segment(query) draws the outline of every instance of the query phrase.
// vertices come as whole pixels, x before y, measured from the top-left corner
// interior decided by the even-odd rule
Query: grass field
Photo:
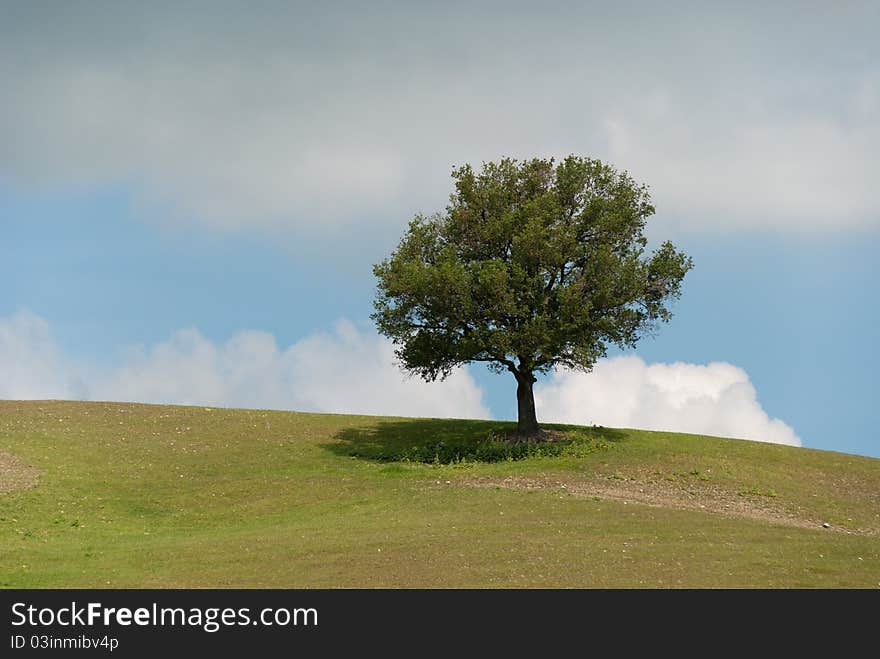
[[[880,587],[880,460],[837,453],[681,434],[558,426],[569,438],[538,447],[512,445],[491,438],[510,425],[498,422],[425,420],[107,403],[0,401],[0,587]]]

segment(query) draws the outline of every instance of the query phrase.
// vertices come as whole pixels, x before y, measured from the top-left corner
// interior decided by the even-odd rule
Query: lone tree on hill
[[[536,373],[545,373],[558,366],[590,372],[597,359],[606,355],[608,344],[633,348],[641,336],[672,316],[666,303],[680,295],[682,281],[693,261],[668,241],[646,256],[645,222],[654,212],[646,186],[638,184],[627,174],[594,159],[569,156],[557,164],[553,159],[514,160],[486,163],[478,174],[467,164],[452,171],[455,187],[445,212],[414,218],[396,250],[373,269],[378,282],[372,317],[380,332],[393,340],[401,367],[430,381],[445,378],[455,367],[470,362],[486,362],[494,372],[510,371],[517,380],[518,433],[528,437],[539,433],[533,391]]]

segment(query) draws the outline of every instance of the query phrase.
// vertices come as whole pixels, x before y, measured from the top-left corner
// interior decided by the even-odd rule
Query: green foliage
[[[560,455],[565,447],[560,442],[548,443],[512,442],[490,436],[476,444],[447,444],[442,440],[430,441],[420,445],[411,446],[396,454],[387,454],[382,458],[388,460],[437,464],[456,464],[472,462],[499,462],[517,460],[534,457],[550,457]]]
[[[358,441],[353,441],[346,451],[347,455],[385,462],[417,463],[438,465],[503,462],[545,457],[584,457],[594,452],[607,450],[613,445],[609,442],[579,433],[572,433],[565,438],[554,441],[512,441],[503,434],[491,430],[477,436],[467,433],[455,435],[411,435],[408,441]]]
[[[378,281],[374,319],[380,331],[395,342],[400,363],[406,369],[429,380],[445,377],[455,366],[472,361],[484,362],[497,371],[507,370],[524,375],[549,371],[557,365],[589,371],[610,345],[633,348],[642,334],[671,317],[667,302],[679,296],[683,279],[693,262],[667,241],[651,254],[646,254],[645,222],[655,212],[646,187],[598,160],[571,156],[556,164],[553,159],[513,160],[485,164],[478,174],[468,164],[453,170],[455,188],[445,212],[414,218],[395,252],[373,268]]]

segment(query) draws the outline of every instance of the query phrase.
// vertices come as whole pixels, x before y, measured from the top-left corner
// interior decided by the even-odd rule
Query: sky
[[[535,385],[539,420],[694,432],[759,440],[880,457],[874,382],[880,363],[876,346],[880,181],[880,3],[536,3],[14,2],[0,2],[0,398],[116,400],[394,415],[513,419],[516,413],[514,380],[472,365],[441,383],[424,383],[399,372],[389,342],[377,334],[369,318],[375,285],[370,266],[390,254],[413,215],[443,210],[449,196],[452,166],[500,159],[578,155],[600,158],[649,185],[657,212],[647,227],[652,242],[669,238],[695,259],[670,323],[630,351],[612,351],[590,374],[555,372]]]

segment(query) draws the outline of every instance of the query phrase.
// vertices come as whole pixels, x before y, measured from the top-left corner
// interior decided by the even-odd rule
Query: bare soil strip
[[[473,487],[499,487],[511,489],[538,490],[551,490],[579,497],[591,497],[663,508],[695,510],[732,517],[753,519],[775,524],[861,535],[880,536],[880,530],[833,527],[823,527],[823,522],[783,508],[768,497],[739,494],[714,485],[703,483],[690,483],[685,487],[678,483],[661,480],[616,479],[605,476],[597,476],[583,480],[572,481],[549,477],[541,478],[517,477],[469,479],[461,483]]]
[[[0,494],[32,487],[37,484],[39,477],[39,470],[28,465],[14,455],[6,451],[0,450]]]

